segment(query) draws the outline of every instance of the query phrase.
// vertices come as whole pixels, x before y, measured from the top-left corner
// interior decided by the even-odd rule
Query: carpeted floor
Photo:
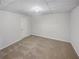
[[[0,59],[78,59],[78,57],[70,43],[68,43],[60,41],[55,40],[51,39],[53,40],[50,39],[36,36],[31,35],[33,36],[30,36],[26,38],[25,38],[22,40],[4,49],[0,51]]]

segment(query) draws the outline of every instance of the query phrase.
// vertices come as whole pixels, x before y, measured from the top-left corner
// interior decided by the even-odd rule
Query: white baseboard
[[[71,43],[78,56],[79,56],[79,50],[75,44],[75,43],[71,41],[70,43]]]
[[[69,42],[70,44],[70,41],[64,40],[60,38],[55,38],[48,36],[44,35],[32,34],[33,35],[43,37],[56,40],[65,42]]]
[[[0,50],[1,50],[8,47],[9,46],[23,39],[24,37],[22,38],[21,39],[17,39],[17,40],[6,45],[0,48]],[[29,35],[25,36],[25,37],[29,37],[31,35]]]

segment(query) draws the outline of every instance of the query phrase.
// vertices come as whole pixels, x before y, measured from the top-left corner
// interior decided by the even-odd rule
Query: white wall
[[[4,48],[10,45],[15,42],[20,40],[26,36],[30,35],[30,21],[29,23],[30,20],[28,16],[25,16],[13,13],[4,11],[0,11],[0,49]]]
[[[59,40],[64,41],[69,41],[69,26],[70,18],[70,14],[68,13],[55,13],[57,14],[52,14],[44,15],[33,17],[32,22],[32,34],[35,35],[41,36],[45,37]]]
[[[79,6],[73,10],[71,14],[71,37],[72,41],[71,42],[75,49],[78,55],[79,55]]]
[[[22,17],[21,20],[21,33],[22,31],[21,35],[23,39],[25,37],[31,35],[31,20],[29,16],[22,16],[24,17],[20,16]]]

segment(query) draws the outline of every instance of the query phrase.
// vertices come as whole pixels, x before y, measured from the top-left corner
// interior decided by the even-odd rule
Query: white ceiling
[[[44,10],[40,11],[41,14],[45,13],[43,14],[49,13],[53,13],[62,12],[66,12],[70,11],[74,8],[79,4],[79,1],[77,0],[0,0],[0,8],[1,10],[5,10],[9,11],[14,12],[25,14],[29,14],[29,15],[33,14],[31,15],[36,14],[36,13],[31,10],[34,6],[38,6]]]

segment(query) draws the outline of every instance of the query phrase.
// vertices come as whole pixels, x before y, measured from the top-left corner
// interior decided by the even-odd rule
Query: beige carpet
[[[78,59],[78,57],[71,45],[70,43],[63,42],[49,39],[36,36],[32,36],[34,35],[31,36],[27,38],[24,38],[24,39],[8,47],[0,51],[0,59]]]

